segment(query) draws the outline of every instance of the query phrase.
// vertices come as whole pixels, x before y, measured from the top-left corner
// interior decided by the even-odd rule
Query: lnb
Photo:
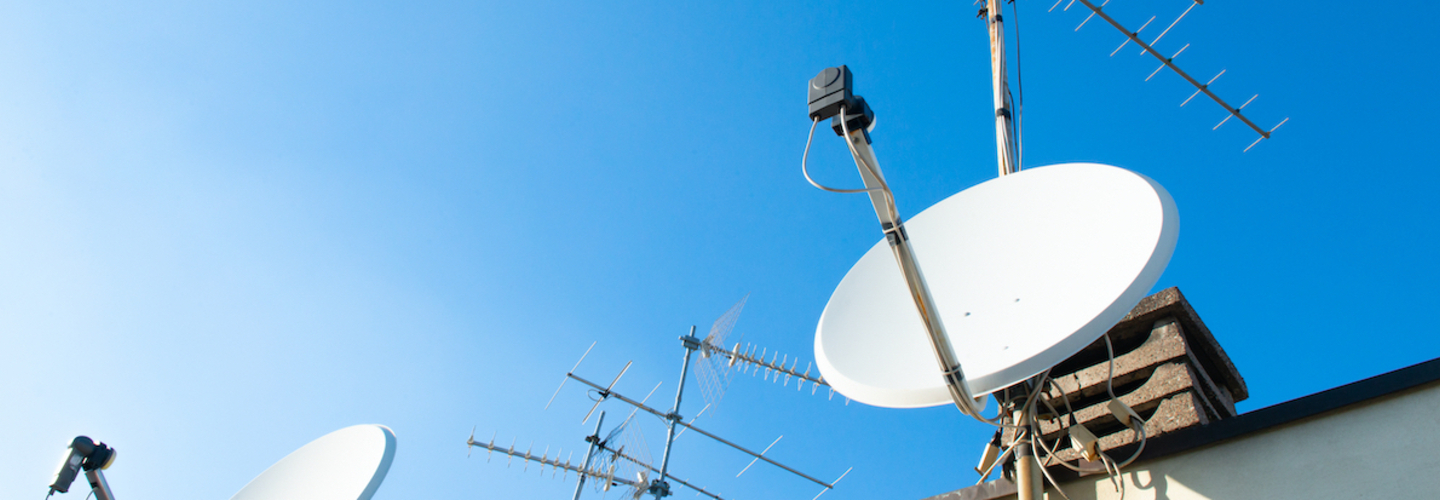
[[[50,488],[51,496],[56,492],[66,493],[82,468],[89,477],[91,485],[98,498],[105,500],[111,497],[108,486],[99,471],[106,469],[113,464],[116,457],[116,451],[102,442],[97,442],[86,436],[77,436],[72,441],[63,457]]]
[[[853,93],[853,77],[847,66],[842,65],[837,67],[826,68],[810,80],[808,91],[809,115],[814,121],[828,118],[832,119],[832,128],[837,135],[843,135],[843,130],[848,127],[851,131],[867,131],[874,122],[874,115],[863,98]],[[845,122],[842,127],[840,115],[843,109]]]
[[[855,97],[853,93],[853,77],[847,66],[842,65],[837,67],[825,68],[816,76],[810,80],[808,95],[809,99],[809,116],[814,120],[830,118],[839,114],[842,106],[849,108],[855,107]]]

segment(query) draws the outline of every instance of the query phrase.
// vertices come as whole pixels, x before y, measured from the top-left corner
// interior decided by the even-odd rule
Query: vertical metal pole
[[[669,495],[668,484],[665,480],[668,469],[668,464],[675,436],[676,423],[682,418],[678,412],[682,399],[685,382],[688,376],[688,366],[693,353],[700,345],[700,339],[695,337],[696,328],[692,324],[689,334],[681,339],[686,350],[682,366],[682,370],[672,411],[666,416],[668,423],[667,436],[658,477],[652,484],[651,491],[657,500]]]
[[[1014,459],[1016,463],[1016,478],[1017,500],[1043,500],[1043,486],[1041,479],[1040,465],[1037,460],[1034,452],[1033,441],[1034,437],[1030,433],[1034,416],[1034,402],[1029,406],[1017,409],[1013,414],[1015,424],[1024,430],[1016,434],[1021,437],[1015,446]]]
[[[599,435],[605,414],[605,412],[601,411],[598,418],[594,433],[585,440],[591,443],[581,464],[581,473],[577,474],[579,477],[574,495],[572,500],[579,500],[585,480],[589,472],[589,466],[591,458],[594,454],[596,448],[599,444],[600,439]]]
[[[995,112],[998,169],[1001,176],[1016,172],[1020,169],[1017,163],[1013,123],[1013,110],[1011,106],[1011,96],[1008,84],[1008,72],[1006,64],[1004,31],[1001,13],[1002,2],[998,0],[987,0],[987,23],[989,35],[991,54],[993,101]]]

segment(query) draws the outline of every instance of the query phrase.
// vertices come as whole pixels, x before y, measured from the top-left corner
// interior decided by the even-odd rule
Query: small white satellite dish
[[[390,429],[381,425],[356,425],[332,432],[305,445],[281,459],[252,480],[231,498],[231,500],[369,500],[381,484],[390,467],[396,447],[396,438]]]
[[[1156,182],[1140,174],[1101,164],[1075,163],[1030,169],[993,179],[945,199],[904,223],[916,256],[973,395],[984,395],[1023,381],[1072,356],[1121,320],[1158,280],[1173,252],[1178,236],[1179,216],[1171,196]],[[849,398],[874,406],[908,408],[952,403],[915,304],[886,240],[871,248],[840,282],[819,319],[815,343],[817,363],[825,380]]]

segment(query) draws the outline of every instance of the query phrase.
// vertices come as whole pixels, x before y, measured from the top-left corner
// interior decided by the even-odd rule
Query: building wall
[[[1338,410],[1197,449],[1133,465],[1124,470],[1125,500],[1343,499],[1440,498],[1440,382],[1431,384],[1345,407]],[[1062,485],[1071,500],[1117,500],[1121,498],[1106,475],[1091,476]],[[1049,500],[1063,498],[1050,488],[1046,493]]]

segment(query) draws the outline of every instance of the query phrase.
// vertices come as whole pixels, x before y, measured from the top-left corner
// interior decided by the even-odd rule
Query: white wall
[[[1440,384],[1432,384],[1227,441],[1143,463],[1132,464],[1124,473],[1125,500],[1258,499],[1276,500],[1436,498],[1440,489]],[[1088,477],[1062,485],[1071,500],[1108,500],[1121,498],[1105,475]],[[1051,500],[1063,498],[1050,488],[1046,497]]]

